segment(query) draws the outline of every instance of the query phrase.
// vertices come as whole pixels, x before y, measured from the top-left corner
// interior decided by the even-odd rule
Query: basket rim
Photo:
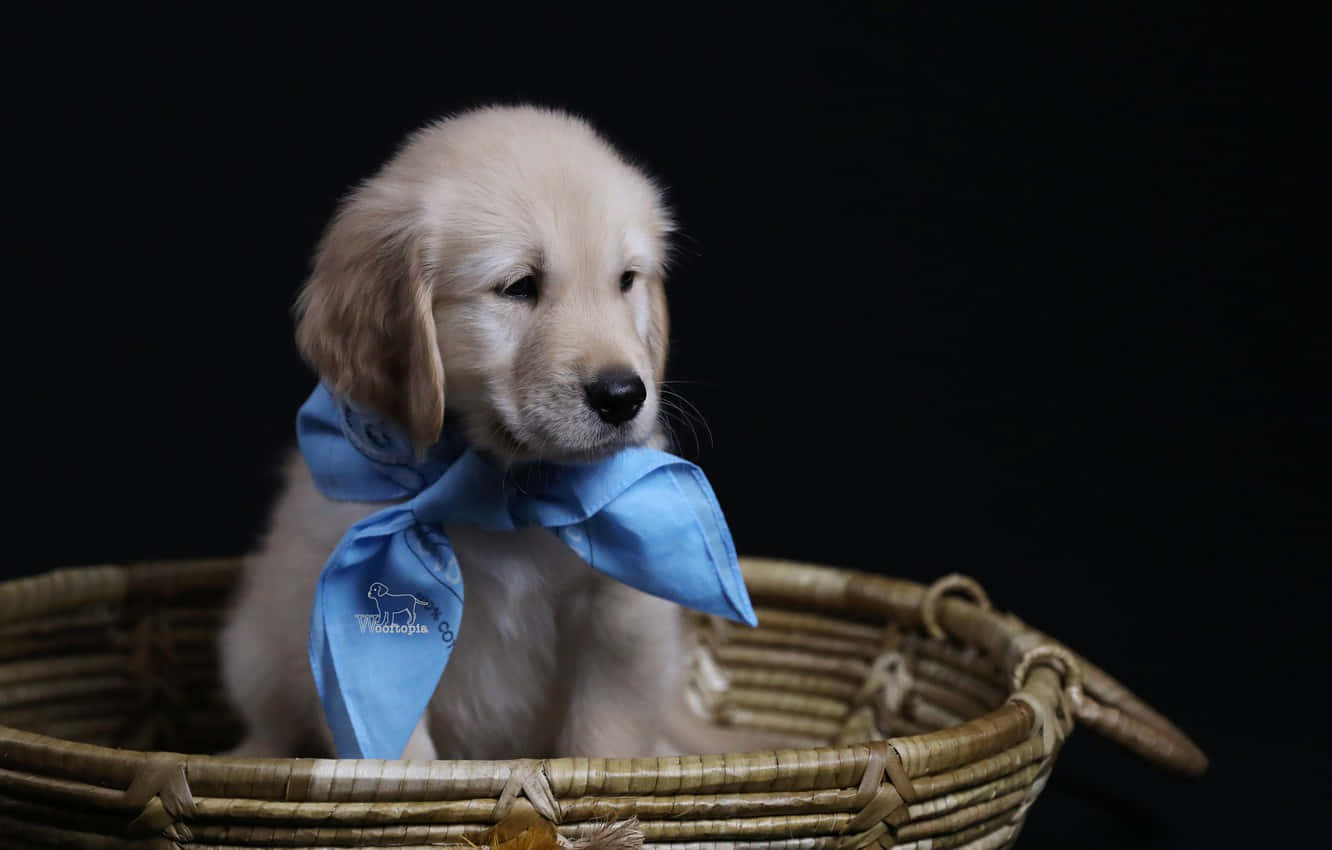
[[[1104,672],[1012,615],[995,612],[983,596],[952,575],[931,585],[854,570],[781,559],[741,557],[745,579],[755,599],[785,601],[891,621],[908,628],[935,626],[947,635],[992,654],[1008,677],[1019,667],[1025,675],[998,708],[963,724],[921,734],[889,737],[880,747],[868,742],[830,747],[796,748],[757,752],[637,758],[558,758],[539,761],[555,793],[575,791],[579,776],[661,776],[701,766],[718,770],[717,791],[734,791],[754,786],[784,764],[824,762],[854,767],[855,776],[828,775],[829,787],[855,786],[870,760],[886,749],[899,768],[912,777],[953,768],[967,759],[948,756],[948,749],[975,751],[970,742],[1009,745],[1054,724],[1071,727],[1075,717],[1160,766],[1194,776],[1206,770],[1207,758],[1184,734]],[[0,724],[0,771],[40,769],[76,781],[126,789],[142,769],[153,764],[181,764],[195,793],[224,796],[281,778],[287,793],[302,779],[312,800],[419,799],[426,788],[443,800],[500,794],[512,775],[529,768],[534,760],[412,760],[251,758],[115,748],[44,735]],[[239,568],[240,556],[53,569],[42,574],[0,582],[0,626],[33,613],[72,610],[90,603],[116,603],[143,589],[163,598],[223,582]],[[970,599],[945,594],[964,589]],[[399,790],[385,797],[385,785]]]

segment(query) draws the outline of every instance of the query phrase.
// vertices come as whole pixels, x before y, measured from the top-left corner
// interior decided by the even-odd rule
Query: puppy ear
[[[417,216],[403,192],[371,182],[344,200],[317,247],[312,273],[296,302],[298,347],[335,393],[372,409],[405,427],[419,450],[438,440],[444,416],[444,375],[434,318],[432,289],[417,236]]]

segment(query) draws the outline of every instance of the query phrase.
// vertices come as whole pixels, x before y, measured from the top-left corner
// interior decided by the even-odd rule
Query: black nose
[[[646,389],[638,375],[628,370],[609,370],[599,374],[594,381],[584,386],[588,403],[598,414],[602,420],[614,425],[620,425],[634,418],[642,407],[646,397]]]

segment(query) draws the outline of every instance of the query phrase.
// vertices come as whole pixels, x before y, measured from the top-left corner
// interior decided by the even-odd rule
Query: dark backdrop
[[[8,488],[5,571],[15,575],[67,564],[242,552],[260,532],[296,408],[312,384],[292,345],[289,307],[320,229],[339,194],[385,159],[405,132],[439,114],[494,100],[528,99],[578,110],[663,179],[687,236],[670,287],[675,321],[672,375],[708,423],[683,448],[709,471],[742,550],[930,579],[954,570],[977,576],[997,602],[1080,649],[1190,730],[1215,759],[1212,774],[1196,784],[1162,777],[1084,731],[1072,739],[1024,835],[1023,846],[1190,847],[1274,841],[1288,815],[1317,806],[1328,788],[1327,743],[1312,731],[1320,703],[1303,695],[1326,671],[1325,582],[1313,569],[1326,555],[1327,489],[1314,452],[1327,437],[1325,325],[1302,241],[1328,222],[1299,209],[1321,195],[1303,158],[1329,99],[1308,21],[1182,14],[899,13],[871,7],[723,19],[678,11],[581,17],[507,9],[482,20],[438,4],[418,9],[141,15],[64,10],[10,29],[4,218],[3,419]]]

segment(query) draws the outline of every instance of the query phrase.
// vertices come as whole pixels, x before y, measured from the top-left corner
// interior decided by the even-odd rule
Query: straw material
[[[1206,757],[1182,733],[1100,670],[1010,615],[997,614],[974,580],[948,576],[932,586],[788,562],[748,559],[742,564],[762,624],[754,631],[692,614],[688,703],[713,723],[781,733],[791,748],[764,752],[637,759],[572,758],[506,761],[410,761],[223,758],[166,751],[214,752],[233,744],[239,732],[218,684],[215,642],[223,602],[239,571],[236,559],[67,569],[0,584],[0,847],[173,848],[445,846],[534,850],[555,846],[577,850],[853,850],[883,848],[983,850],[1011,846],[1075,722],[1092,727],[1160,766],[1194,776],[1206,769]]]

